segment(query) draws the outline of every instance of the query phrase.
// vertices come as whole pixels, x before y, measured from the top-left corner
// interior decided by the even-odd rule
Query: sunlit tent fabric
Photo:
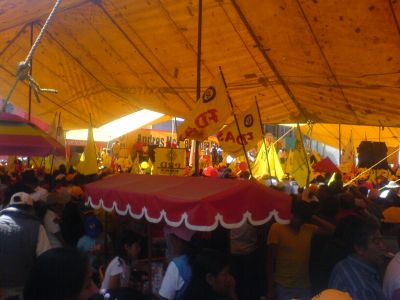
[[[343,150],[352,135],[354,147],[357,148],[362,141],[380,142],[385,142],[388,147],[398,147],[400,144],[400,128],[376,126],[365,126],[347,125],[341,124],[340,127],[341,145]],[[339,148],[339,124],[313,124],[310,136],[313,139],[334,147]],[[303,133],[306,134],[309,132],[309,126],[304,124],[301,128]]]
[[[255,225],[260,225],[265,223],[273,217],[280,222],[289,222],[291,201],[289,196],[281,192],[269,188],[255,181],[239,180],[231,180],[216,178],[194,177],[161,176],[155,175],[151,176],[128,174],[118,174],[87,185],[85,187],[90,205],[95,208],[102,207],[108,211],[114,210],[121,215],[129,215],[136,219],[143,218],[151,222],[156,223],[163,221],[172,226],[178,226],[183,223],[188,228],[201,231],[212,231],[219,225],[229,229],[240,227],[246,220]]]
[[[400,127],[399,59],[400,41],[397,22],[400,18],[400,2],[375,0],[363,1],[334,0],[313,1],[237,0],[227,1],[203,0],[202,70],[201,75],[202,92],[218,73],[218,66],[222,67],[234,106],[246,111],[257,96],[263,123],[289,123],[310,121],[328,123],[395,126]],[[146,108],[173,116],[187,117],[196,102],[196,82],[198,1],[181,0],[150,1],[112,0],[93,1],[81,0],[63,1],[33,57],[33,77],[41,86],[57,89],[59,93],[41,95],[41,103],[32,102],[32,114],[50,123],[55,110],[62,113],[65,130],[84,128],[88,122],[88,116],[92,114],[93,126],[97,127],[142,108]],[[34,37],[38,34],[55,1],[41,0],[5,0],[0,3],[1,18],[0,23],[0,95],[4,97],[14,81],[16,64],[25,58],[31,45],[30,37],[32,24]],[[19,83],[11,99],[12,103],[28,112],[28,90],[25,83]]]
[[[30,122],[18,116],[6,113],[0,113],[0,155],[7,155],[30,156],[46,156],[51,154],[58,155],[65,155],[65,148],[54,139]]]

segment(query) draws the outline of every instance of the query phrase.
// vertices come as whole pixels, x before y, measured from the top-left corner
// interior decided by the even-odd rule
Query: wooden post
[[[197,102],[200,98],[201,90],[201,61],[202,39],[202,0],[199,0],[198,5],[199,5],[198,10],[198,30],[197,51],[197,74],[196,95],[196,100]],[[195,175],[199,177],[199,142],[195,141]]]
[[[339,123],[338,127],[339,125],[339,165],[341,164],[342,160],[342,149],[341,134],[341,124]]]

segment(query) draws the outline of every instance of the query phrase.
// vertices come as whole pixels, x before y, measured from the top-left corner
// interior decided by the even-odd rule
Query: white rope
[[[344,187],[348,186],[349,185],[361,176],[367,172],[368,172],[374,168],[374,167],[378,165],[389,157],[398,152],[399,152],[400,148],[398,148],[398,149],[394,151],[382,159],[366,170],[359,174],[355,177],[349,181],[345,184],[344,183]]]
[[[43,92],[57,93],[57,90],[51,89],[41,88],[37,82],[32,78],[29,73],[31,66],[30,62],[31,62],[33,55],[39,44],[58,8],[62,1],[63,0],[57,0],[54,6],[45,23],[36,39],[24,61],[19,62],[17,65],[16,74],[16,78],[14,82],[9,91],[4,99],[4,103],[3,110],[4,111],[9,100],[17,85],[18,81],[27,80],[30,86],[34,91],[35,96],[39,103],[39,94]]]

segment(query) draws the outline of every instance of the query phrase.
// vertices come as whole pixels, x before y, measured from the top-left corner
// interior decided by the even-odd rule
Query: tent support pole
[[[268,171],[268,177],[270,180],[272,176],[270,166],[268,154],[268,148],[265,141],[265,135],[264,128],[262,123],[262,119],[258,103],[257,98],[256,96],[255,99],[258,114],[260,127],[261,127],[262,137],[263,144],[265,149],[267,163]],[[250,169],[250,166],[249,167]],[[279,179],[278,180],[279,182]]]
[[[198,27],[197,54],[197,71],[196,92],[196,101],[200,100],[201,86],[201,60],[202,38],[202,0],[199,0],[198,5]],[[195,175],[199,177],[199,143],[196,139],[195,144]]]
[[[223,74],[221,66],[219,68],[222,79],[226,90],[227,94],[234,118],[239,135],[242,139],[242,136],[239,124],[238,123],[236,115],[234,111],[234,109],[232,99],[229,92],[228,93],[228,88],[226,83],[225,78]],[[247,164],[249,169],[250,174],[250,178],[253,178],[252,170],[251,169],[249,159],[247,155],[247,154],[244,143],[242,141],[241,143],[243,152],[246,159]]]
[[[32,88],[30,84],[27,86],[29,87],[28,98],[28,120],[31,121],[32,100]],[[32,48],[33,42],[33,26],[34,26],[33,22],[31,23],[30,24],[30,45]],[[32,77],[33,63],[31,60],[30,65],[29,75]],[[29,162],[29,159],[28,160]]]
[[[339,132],[339,165],[341,164],[342,160],[342,148],[341,133],[341,125],[340,122],[338,126]]]

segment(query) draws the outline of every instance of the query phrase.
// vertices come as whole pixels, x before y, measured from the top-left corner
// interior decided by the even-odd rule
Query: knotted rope
[[[25,60],[18,63],[16,69],[16,78],[8,93],[4,99],[3,111],[5,111],[7,103],[8,103],[19,81],[27,80],[30,87],[33,89],[36,100],[40,103],[39,94],[44,92],[51,93],[57,93],[58,91],[54,89],[42,88],[40,86],[33,78],[30,74],[31,62],[33,55],[41,40],[57,10],[62,1],[63,0],[57,0],[53,8],[40,32],[30,50]]]

